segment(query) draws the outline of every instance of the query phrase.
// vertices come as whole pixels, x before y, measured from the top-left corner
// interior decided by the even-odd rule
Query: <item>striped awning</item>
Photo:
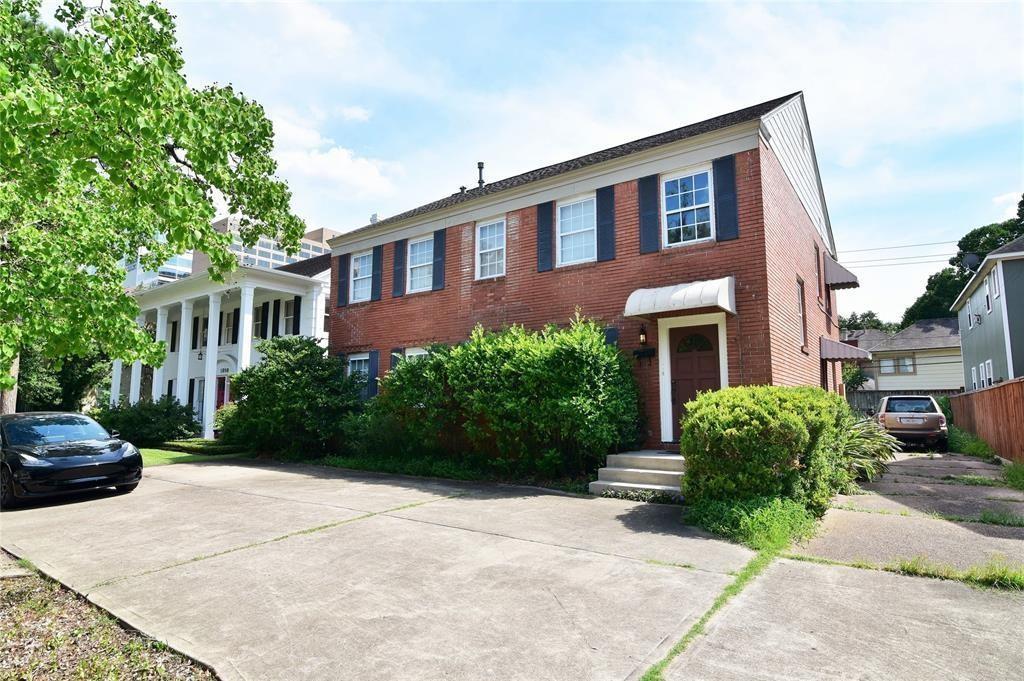
[[[664,312],[679,311],[709,307],[717,307],[732,314],[736,314],[735,297],[735,282],[732,276],[712,280],[698,281],[651,289],[637,289],[630,294],[625,305],[624,316],[644,316]]]
[[[820,337],[820,357],[824,360],[869,360],[873,357],[870,352],[861,348],[857,347],[828,338]]]

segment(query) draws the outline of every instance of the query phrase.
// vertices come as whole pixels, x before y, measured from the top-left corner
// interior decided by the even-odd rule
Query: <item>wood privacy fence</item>
[[[976,435],[992,446],[1001,457],[1024,464],[1024,378],[1019,378],[978,390],[951,397],[955,425]]]
[[[869,390],[855,390],[846,392],[846,399],[852,408],[863,413],[871,409],[876,409],[882,397],[897,395],[930,395],[937,398],[944,395],[951,397],[960,393],[960,390],[937,390],[927,391],[915,390],[891,391]]]

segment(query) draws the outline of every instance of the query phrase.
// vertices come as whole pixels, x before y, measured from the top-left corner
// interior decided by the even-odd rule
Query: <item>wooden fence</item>
[[[930,391],[910,390],[891,390],[887,391],[873,390],[855,390],[846,392],[846,398],[851,407],[856,410],[865,413],[872,409],[876,409],[882,397],[897,395],[930,395],[937,398],[944,395],[951,397],[960,394],[960,390],[934,390]]]
[[[976,435],[992,446],[1001,457],[1024,464],[1024,378],[1019,378],[978,390],[958,395],[950,398],[954,416],[954,424]]]

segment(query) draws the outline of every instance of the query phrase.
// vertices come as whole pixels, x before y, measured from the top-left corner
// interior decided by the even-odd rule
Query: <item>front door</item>
[[[680,420],[684,410],[684,405],[695,397],[699,391],[715,390],[721,387],[718,347],[718,328],[715,324],[705,326],[677,327],[670,329],[669,337],[671,364],[671,390],[673,429],[673,439],[678,441]]]
[[[216,408],[218,409],[231,399],[229,392],[230,387],[228,376],[219,376],[216,380]]]

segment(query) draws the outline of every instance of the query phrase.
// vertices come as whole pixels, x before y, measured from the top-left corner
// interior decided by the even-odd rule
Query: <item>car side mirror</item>
[[[110,437],[113,439],[119,439],[120,435],[119,431],[115,430],[111,430],[110,432],[109,430]]]

